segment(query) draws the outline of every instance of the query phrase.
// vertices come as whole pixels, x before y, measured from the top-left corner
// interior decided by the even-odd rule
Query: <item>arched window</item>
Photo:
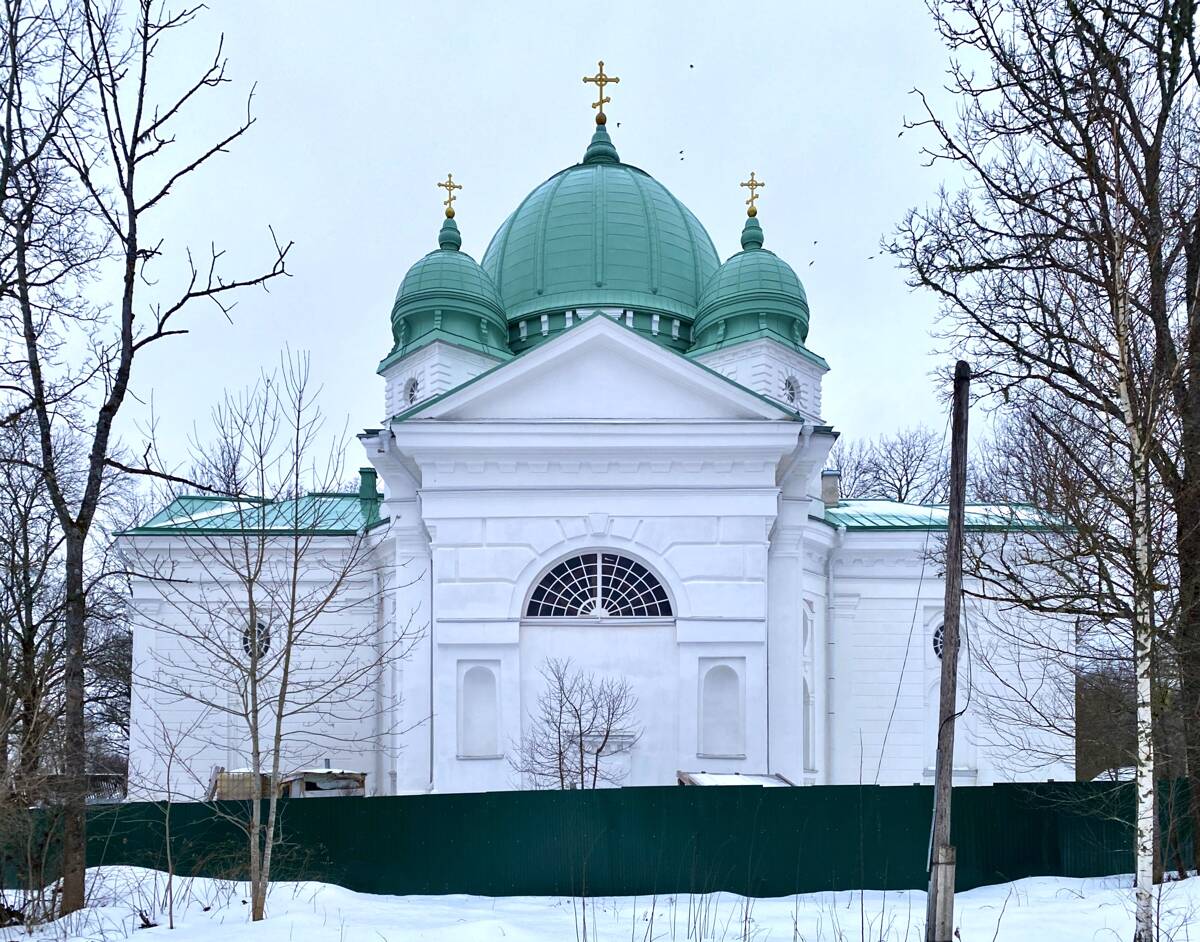
[[[564,560],[551,568],[542,578],[532,592],[526,611],[526,617],[577,617],[600,618],[623,617],[670,617],[673,612],[664,586],[647,568],[635,560],[615,553],[591,552]]]
[[[499,754],[499,745],[496,674],[488,665],[476,664],[467,668],[462,674],[460,696],[459,735],[459,755],[465,757],[493,757]]]
[[[703,756],[720,757],[741,757],[745,753],[744,730],[740,677],[735,669],[727,664],[717,664],[703,671],[701,679],[699,754]]]

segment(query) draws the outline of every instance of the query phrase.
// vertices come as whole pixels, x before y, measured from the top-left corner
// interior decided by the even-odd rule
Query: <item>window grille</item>
[[[670,617],[672,613],[666,590],[656,577],[643,565],[632,559],[613,553],[598,552],[579,555],[558,563],[546,573],[532,593],[526,612],[527,617]]]
[[[932,637],[932,644],[933,650],[937,658],[941,660],[943,656],[944,646],[944,625],[939,625],[935,630]]]
[[[258,621],[253,631],[249,625],[243,629],[242,638],[242,646],[246,655],[261,659],[270,651],[271,637],[269,628],[260,621]]]

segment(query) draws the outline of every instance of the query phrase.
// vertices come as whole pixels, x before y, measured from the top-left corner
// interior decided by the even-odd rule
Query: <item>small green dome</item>
[[[461,237],[454,219],[447,217],[439,234],[439,249],[429,253],[411,267],[399,287],[391,314],[394,348],[380,366],[381,370],[398,358],[436,339],[505,359],[511,356],[507,343],[507,323],[499,295],[491,279],[471,256],[459,250]]]
[[[569,326],[567,311],[613,308],[632,311],[632,327],[682,351],[691,344],[690,327],[701,291],[721,263],[708,233],[692,213],[661,184],[640,169],[621,162],[605,127],[599,126],[581,162],[558,173],[531,192],[495,233],[481,263],[496,285],[509,319],[509,342],[514,351],[525,349]]]
[[[804,287],[790,265],[770,251],[763,249],[763,233],[757,218],[747,218],[742,235],[743,251],[732,256],[722,265],[707,284],[700,299],[694,328],[695,344],[691,352],[702,352],[759,337],[768,337],[803,350],[809,327],[809,307]]]

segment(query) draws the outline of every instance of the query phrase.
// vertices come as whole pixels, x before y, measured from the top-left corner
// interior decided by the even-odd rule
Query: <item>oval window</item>
[[[271,640],[269,628],[259,620],[253,629],[249,626],[243,629],[242,644],[245,654],[259,660],[269,652]]]

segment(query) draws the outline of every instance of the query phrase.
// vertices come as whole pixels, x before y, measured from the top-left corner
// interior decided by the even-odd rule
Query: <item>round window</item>
[[[939,625],[935,630],[932,636],[932,644],[933,650],[937,658],[941,659],[943,655],[944,645],[944,626]]]
[[[420,383],[419,379],[414,377],[407,382],[404,395],[406,401],[409,405],[416,403],[420,395]]]
[[[799,396],[799,384],[795,377],[790,376],[785,378],[783,385],[783,391],[785,400],[791,404],[795,404]]]
[[[270,648],[270,632],[267,626],[261,622],[257,622],[253,630],[249,625],[243,630],[242,645],[246,655],[261,658],[267,654]]]

